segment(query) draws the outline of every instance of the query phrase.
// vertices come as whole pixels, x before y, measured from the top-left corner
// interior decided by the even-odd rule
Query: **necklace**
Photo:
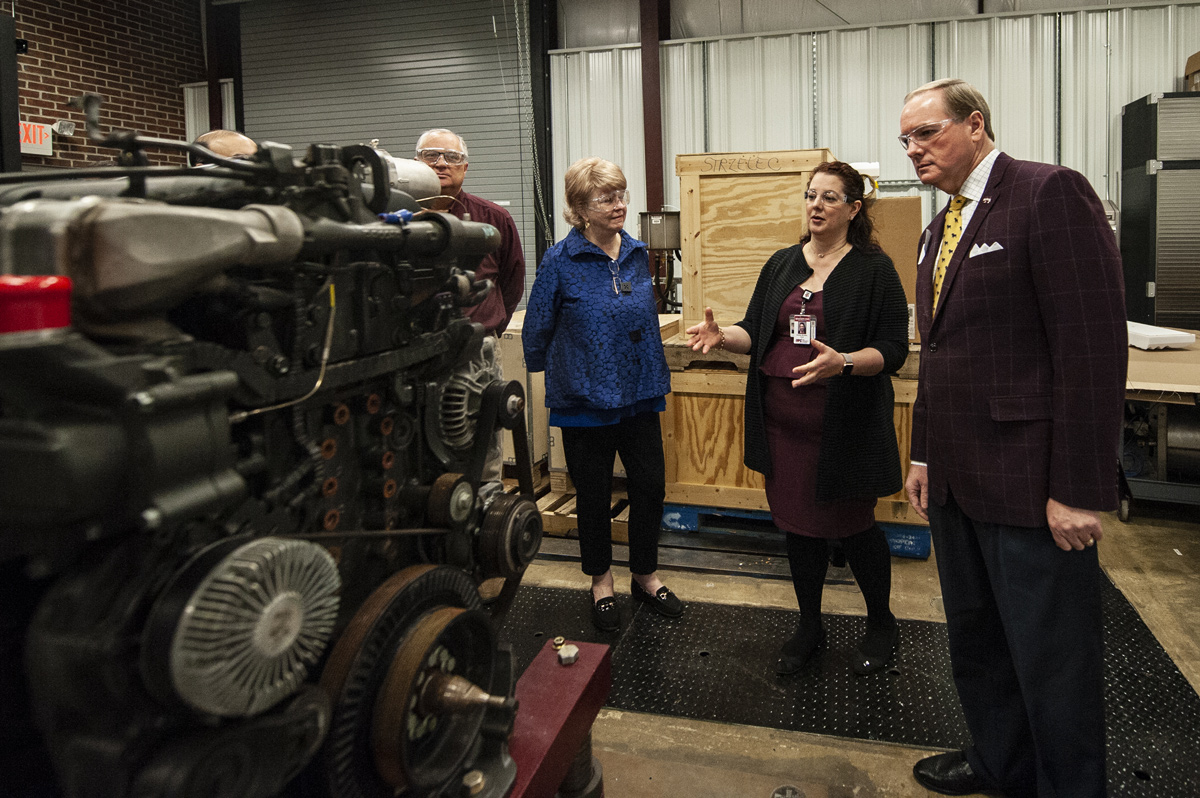
[[[813,246],[813,251],[819,259],[822,259],[829,255],[838,253],[849,245],[847,241],[843,241],[838,247],[832,250],[829,250],[823,253],[817,252],[815,244]]]

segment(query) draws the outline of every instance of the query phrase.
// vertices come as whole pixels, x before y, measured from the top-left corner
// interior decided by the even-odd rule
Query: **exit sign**
[[[50,125],[21,121],[20,126],[20,150],[22,154],[53,155],[52,132]]]

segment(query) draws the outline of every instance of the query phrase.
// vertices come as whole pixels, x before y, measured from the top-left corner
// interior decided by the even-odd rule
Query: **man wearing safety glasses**
[[[469,217],[471,221],[490,224],[499,231],[501,242],[499,249],[485,257],[476,270],[476,280],[490,279],[495,287],[480,304],[466,310],[467,317],[483,326],[489,335],[497,336],[504,332],[523,295],[525,286],[525,261],[516,226],[509,212],[499,205],[466,192],[462,188],[468,165],[468,149],[462,137],[447,129],[433,129],[425,132],[417,139],[415,159],[430,166],[439,176],[441,195],[431,198],[416,197],[424,207],[449,213],[461,219]]]
[[[423,207],[452,214],[458,218],[492,225],[500,232],[500,247],[486,256],[475,270],[475,280],[491,280],[493,288],[481,303],[464,311],[471,320],[483,326],[488,337],[484,343],[484,361],[495,380],[503,379],[499,345],[495,339],[505,331],[523,295],[525,286],[525,261],[516,226],[509,212],[499,205],[461,190],[468,165],[468,148],[462,137],[448,129],[431,129],[421,135],[416,143],[415,159],[429,165],[438,175],[441,190],[437,197],[416,197]],[[489,448],[483,471],[481,493],[489,495],[500,490],[503,461],[501,432],[498,428]]]

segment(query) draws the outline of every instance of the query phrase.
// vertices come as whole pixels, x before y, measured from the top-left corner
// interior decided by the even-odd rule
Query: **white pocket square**
[[[972,258],[980,255],[1005,249],[999,242],[994,242],[990,244],[973,244],[968,256]]]

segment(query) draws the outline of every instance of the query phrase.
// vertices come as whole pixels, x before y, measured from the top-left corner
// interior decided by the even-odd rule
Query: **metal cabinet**
[[[1200,92],[1151,94],[1123,108],[1122,131],[1121,251],[1125,273],[1127,319],[1156,325],[1200,329],[1200,213]]]

